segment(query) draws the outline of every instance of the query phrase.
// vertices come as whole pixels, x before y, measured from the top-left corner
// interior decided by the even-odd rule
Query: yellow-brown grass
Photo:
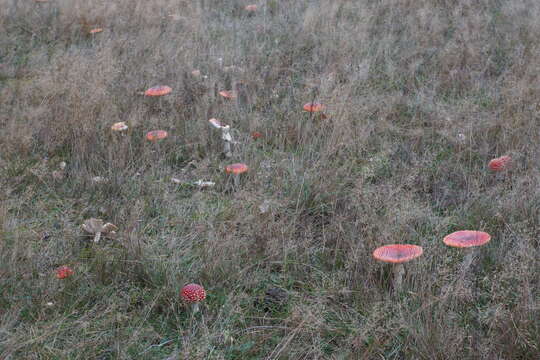
[[[249,1],[125,0],[105,1],[53,0],[43,3],[0,0],[0,349],[0,359],[535,359],[539,357],[540,121],[540,2],[533,0],[378,0],[260,1],[254,14],[243,10]],[[391,268],[372,259],[374,248],[389,243],[409,243],[423,246],[425,255],[407,265],[402,292],[391,291]],[[461,228],[490,232],[493,241],[479,250],[468,273],[460,270],[464,253],[443,245],[442,237]],[[79,226],[90,217],[103,219],[120,227],[118,239],[90,243]],[[188,282],[202,283],[209,295],[195,315],[179,299],[179,289]],[[231,125],[236,143],[232,159],[222,159],[220,135],[207,124],[210,117]],[[234,190],[223,166],[233,162],[247,163],[250,169]],[[502,174],[491,173],[485,165],[491,158],[511,154],[514,168]],[[278,287],[287,290],[286,302],[270,306],[265,299],[266,290]],[[139,94],[154,85],[169,85],[174,92],[161,98],[148,98]],[[302,111],[302,105],[314,101],[324,104],[327,119]],[[155,144],[144,140],[145,133],[155,128],[168,131],[169,137]],[[172,176],[187,183],[201,179],[217,182],[206,190],[171,182]],[[63,281],[56,279],[54,269],[67,263],[76,273]],[[130,127],[125,135],[110,132],[111,125],[122,120]],[[238,91],[236,100],[223,100],[217,92],[224,89]],[[254,130],[266,135],[254,142],[249,136]],[[104,31],[90,36],[89,29],[100,27]]]

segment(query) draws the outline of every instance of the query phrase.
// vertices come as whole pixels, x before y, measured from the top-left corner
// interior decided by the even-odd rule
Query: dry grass
[[[376,0],[260,1],[256,14],[245,14],[246,1],[129,0],[101,1],[50,0],[46,3],[0,0],[0,175],[0,359],[538,359],[540,351],[539,263],[540,215],[540,2],[533,0]],[[391,292],[391,269],[371,259],[371,251],[388,242],[423,245],[425,254],[406,268],[403,292]],[[480,250],[468,274],[460,270],[463,254],[442,244],[443,235],[462,228],[488,231],[494,239]],[[92,244],[84,238],[79,224],[93,216],[119,225],[119,239]],[[221,158],[219,140],[206,121],[213,116],[233,126],[238,141],[232,161]],[[200,313],[193,316],[178,298],[179,289],[187,282],[202,283],[209,293]],[[222,167],[241,160],[252,168],[237,191],[232,191]],[[486,169],[488,159],[509,153],[515,160],[512,171],[495,175]],[[290,294],[285,306],[261,307],[266,289],[280,286]],[[174,92],[163,99],[150,99],[137,94],[156,84],[170,85]],[[328,120],[303,113],[302,104],[314,100],[327,104]],[[186,181],[213,180],[218,185],[204,191],[170,182],[172,176]],[[145,132],[161,127],[172,135],[157,146],[144,141]],[[61,282],[53,276],[55,267],[69,263],[76,275]],[[108,128],[119,120],[131,126],[127,137],[113,137]],[[238,102],[220,99],[215,90],[238,89]],[[65,178],[56,181],[51,174],[65,160]],[[262,131],[265,140],[251,141],[250,131]],[[106,183],[92,183],[94,175],[108,178]],[[93,27],[103,27],[102,33],[88,35]],[[207,77],[192,76],[194,68]]]

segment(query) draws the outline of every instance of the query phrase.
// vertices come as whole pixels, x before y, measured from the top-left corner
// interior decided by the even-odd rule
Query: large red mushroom
[[[471,230],[460,230],[452,233],[444,237],[443,241],[447,246],[460,248],[464,248],[466,253],[463,263],[462,267],[463,271],[467,271],[472,263],[474,255],[474,251],[475,247],[481,246],[487,243],[491,240],[491,236],[486,232]]]
[[[374,258],[380,261],[395,264],[393,265],[394,279],[394,289],[398,292],[401,288],[404,271],[404,263],[412,260],[422,255],[423,251],[422,247],[416,245],[404,244],[393,244],[379,247],[373,253]]]

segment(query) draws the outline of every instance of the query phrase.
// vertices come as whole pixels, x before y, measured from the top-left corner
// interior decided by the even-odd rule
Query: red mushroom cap
[[[463,230],[461,231],[457,231],[448,235],[444,237],[443,242],[447,245],[452,247],[465,248],[476,246],[480,246],[485,244],[490,241],[491,237],[488,233],[480,231]]]
[[[245,11],[250,12],[255,12],[257,10],[258,6],[254,4],[249,5],[245,6]]]
[[[150,88],[146,90],[144,94],[147,96],[161,96],[166,95],[172,92],[172,88],[168,86],[162,85],[158,86],[155,86]]]
[[[324,109],[324,105],[320,104],[322,103],[311,102],[310,103],[306,103],[303,107],[304,111],[311,112],[320,112]]]
[[[233,99],[237,97],[236,93],[234,91],[230,91],[224,90],[222,91],[220,91],[219,94],[220,95],[225,98],[228,99]]]
[[[226,166],[225,171],[230,174],[231,173],[237,175],[248,171],[248,169],[249,169],[247,165],[242,163],[237,163],[233,164]]]
[[[56,269],[56,277],[59,279],[64,279],[69,277],[74,274],[74,271],[69,267],[64,265]]]
[[[206,293],[203,287],[200,285],[192,283],[192,284],[185,285],[181,290],[180,294],[183,300],[189,303],[196,303],[205,299],[206,297]]]
[[[104,30],[101,28],[93,28],[95,29],[91,29],[89,32],[90,34],[94,34],[102,32]]]
[[[502,171],[510,167],[511,163],[511,157],[507,155],[498,158],[492,159],[488,164],[489,169],[493,171]]]
[[[255,140],[256,140],[263,137],[263,134],[261,132],[255,131],[251,133],[252,138]]]
[[[416,245],[404,244],[393,244],[391,245],[387,245],[377,248],[373,253],[373,257],[378,260],[385,262],[394,263],[402,263],[407,262],[422,255],[423,251],[422,247]]]
[[[155,141],[163,139],[167,137],[168,135],[167,131],[163,130],[155,130],[148,132],[146,135],[147,140],[151,141]]]

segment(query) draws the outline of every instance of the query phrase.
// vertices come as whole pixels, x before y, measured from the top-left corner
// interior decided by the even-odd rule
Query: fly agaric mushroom
[[[145,97],[146,96],[161,96],[166,95],[172,92],[172,88],[168,86],[164,85],[159,85],[161,86],[155,86],[148,89],[144,92]]]
[[[511,165],[511,157],[507,155],[496,158],[495,158],[490,161],[489,160],[488,166],[490,170],[495,171],[502,171],[508,169]]]
[[[249,5],[245,6],[244,10],[251,13],[255,12],[257,10],[258,6],[254,4]]]
[[[263,137],[263,134],[261,132],[255,131],[251,133],[251,136],[253,140],[255,140],[259,139]]]
[[[226,166],[225,169],[226,173],[231,174],[233,174],[234,178],[234,183],[235,187],[239,187],[239,178],[240,174],[247,172],[249,168],[246,164],[242,163],[236,163]]]
[[[203,287],[197,284],[192,283],[184,286],[181,290],[180,294],[183,300],[188,303],[193,304],[193,312],[195,313],[199,311],[198,303],[206,298],[206,293]]]
[[[323,119],[325,119],[328,117],[322,112],[325,107],[323,104],[314,102],[309,102],[311,103],[307,103],[303,106],[303,110],[307,112],[309,112],[313,114],[318,113],[320,113],[320,117]]]
[[[146,139],[150,141],[155,142],[155,141],[165,139],[168,135],[167,131],[163,130],[154,130],[152,131],[151,131],[146,134]]]
[[[404,263],[414,259],[422,255],[423,251],[422,247],[416,245],[404,244],[393,244],[391,245],[387,245],[377,248],[373,253],[374,258],[380,261],[394,264],[393,268],[394,276],[394,289],[398,292],[401,288],[404,271]]]
[[[56,269],[56,277],[59,279],[64,279],[69,277],[74,274],[74,271],[69,267],[65,265]]]
[[[303,107],[303,110],[308,112],[317,113],[315,112],[320,112],[324,109],[324,105],[320,104],[322,103],[311,102],[310,103],[306,103]]]
[[[105,237],[113,239],[116,235],[116,232],[118,229],[114,224],[110,223],[103,223],[103,220],[99,219],[91,218],[84,222],[81,226],[83,230],[90,234],[94,235],[93,241],[97,243],[100,240],[102,233]]]
[[[125,122],[116,122],[118,123],[114,123],[111,127],[111,130],[115,132],[123,132],[129,129]]]
[[[473,260],[474,254],[474,248],[478,246],[482,246],[491,240],[491,236],[487,232],[468,230],[463,230],[454,232],[444,237],[443,242],[448,246],[460,248],[465,248],[466,254],[463,263],[463,270],[466,271],[470,266]]]
[[[228,99],[235,99],[237,96],[236,92],[232,91],[222,90],[224,91],[220,91],[219,94],[220,95],[225,98]]]

